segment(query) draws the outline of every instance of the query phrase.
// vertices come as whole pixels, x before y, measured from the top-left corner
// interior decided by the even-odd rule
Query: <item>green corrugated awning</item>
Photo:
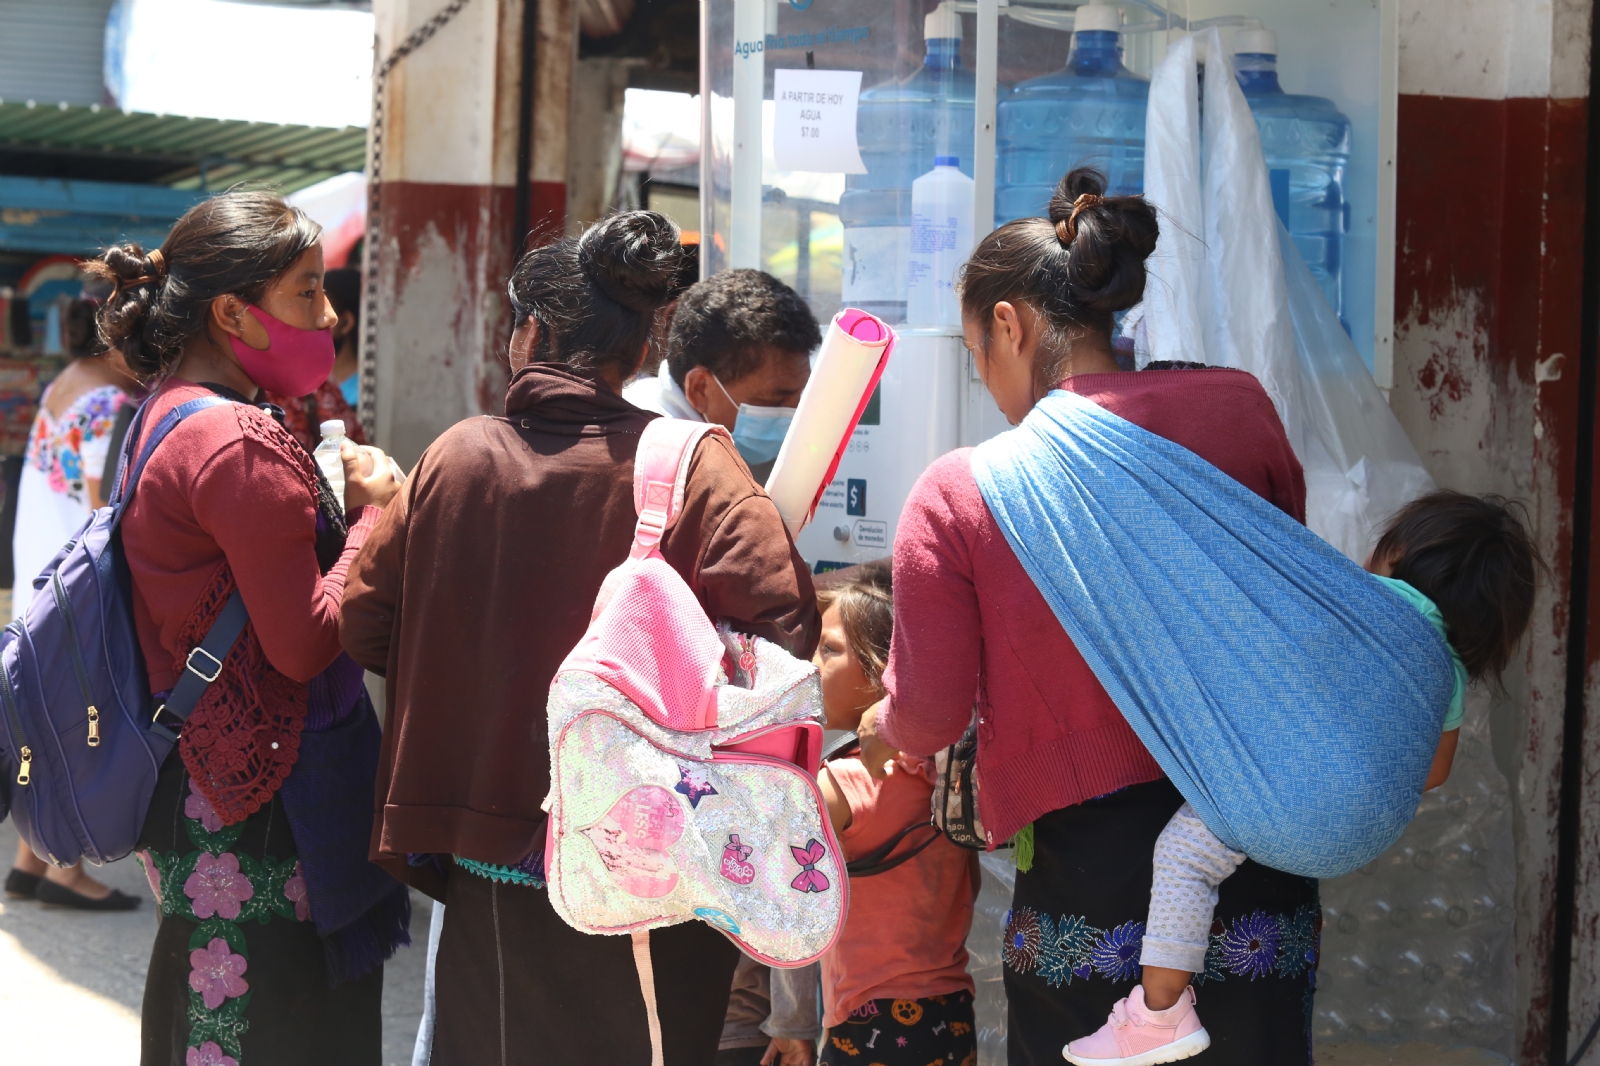
[[[153,184],[188,190],[221,190],[243,181],[268,183],[290,193],[337,174],[364,169],[367,131],[359,127],[328,128],[127,112],[107,108],[7,101],[0,101],[0,174]]]

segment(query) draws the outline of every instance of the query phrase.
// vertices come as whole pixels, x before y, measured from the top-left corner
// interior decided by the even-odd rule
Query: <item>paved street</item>
[[[6,1064],[91,1063],[95,1066],[136,1066],[138,1061],[139,1007],[154,922],[148,889],[137,861],[131,858],[105,867],[96,874],[108,883],[146,900],[138,912],[118,914],[87,914],[25,902],[0,899],[0,1028],[7,1034]],[[419,1016],[429,901],[413,892],[415,946],[401,950],[386,968],[384,999],[384,1066],[408,1066]],[[1413,1044],[1401,1047],[1367,1044],[1318,1049],[1318,1066],[1496,1066],[1507,1061],[1499,1055],[1468,1049],[1447,1050]],[[0,853],[7,865],[15,847],[16,833],[9,821],[0,826]],[[71,1040],[73,1052],[64,1058],[63,1042]]]
[[[91,914],[0,898],[0,1029],[6,1033],[6,1064],[91,1063],[95,1066],[137,1066],[139,1045],[139,1010],[155,920],[148,887],[138,862],[130,858],[95,871],[97,878],[145,900],[139,911],[115,914]],[[423,966],[429,909],[426,897],[413,893],[413,934],[419,945],[401,950],[386,968],[384,996],[384,1066],[407,1066],[420,1012]],[[0,825],[0,871],[9,868],[16,844],[15,827],[8,821]]]

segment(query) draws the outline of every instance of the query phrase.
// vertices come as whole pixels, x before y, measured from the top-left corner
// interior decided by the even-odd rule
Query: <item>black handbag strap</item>
[[[824,749],[820,758],[821,763],[844,755],[860,743],[857,732],[850,731],[837,738]]]
[[[930,846],[944,834],[932,821],[915,823],[904,828],[883,845],[869,853],[846,863],[847,874],[852,878],[873,876],[887,872],[910,860]],[[903,840],[919,829],[932,830],[924,840],[893,858],[887,858]]]
[[[930,821],[915,823],[902,829],[883,845],[869,853],[846,863],[846,871],[849,877],[866,877],[884,873],[915,857],[933,843],[942,833],[938,826]],[[823,763],[848,754],[859,745],[859,735],[852,730],[836,739],[826,747],[821,757]],[[916,830],[925,828],[932,830],[926,839],[893,858],[888,858],[901,843]]]

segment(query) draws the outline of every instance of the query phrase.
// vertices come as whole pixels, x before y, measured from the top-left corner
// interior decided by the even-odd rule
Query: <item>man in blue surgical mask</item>
[[[666,355],[656,377],[639,380],[624,388],[623,396],[637,406],[679,418],[718,423],[728,428],[738,449],[758,482],[765,483],[810,373],[810,355],[821,343],[821,333],[812,311],[798,293],[767,273],[743,269],[723,272],[689,287],[679,300],[668,339]]]

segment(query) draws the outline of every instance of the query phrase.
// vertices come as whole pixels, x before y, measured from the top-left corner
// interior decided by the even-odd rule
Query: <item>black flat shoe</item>
[[[3,889],[4,893],[9,897],[17,899],[35,899],[37,887],[45,880],[42,876],[30,874],[17,868],[12,868],[6,878]]]
[[[35,890],[34,896],[40,903],[88,911],[126,911],[139,907],[141,901],[139,897],[127,895],[114,888],[106,898],[95,899],[48,880],[41,880]]]

